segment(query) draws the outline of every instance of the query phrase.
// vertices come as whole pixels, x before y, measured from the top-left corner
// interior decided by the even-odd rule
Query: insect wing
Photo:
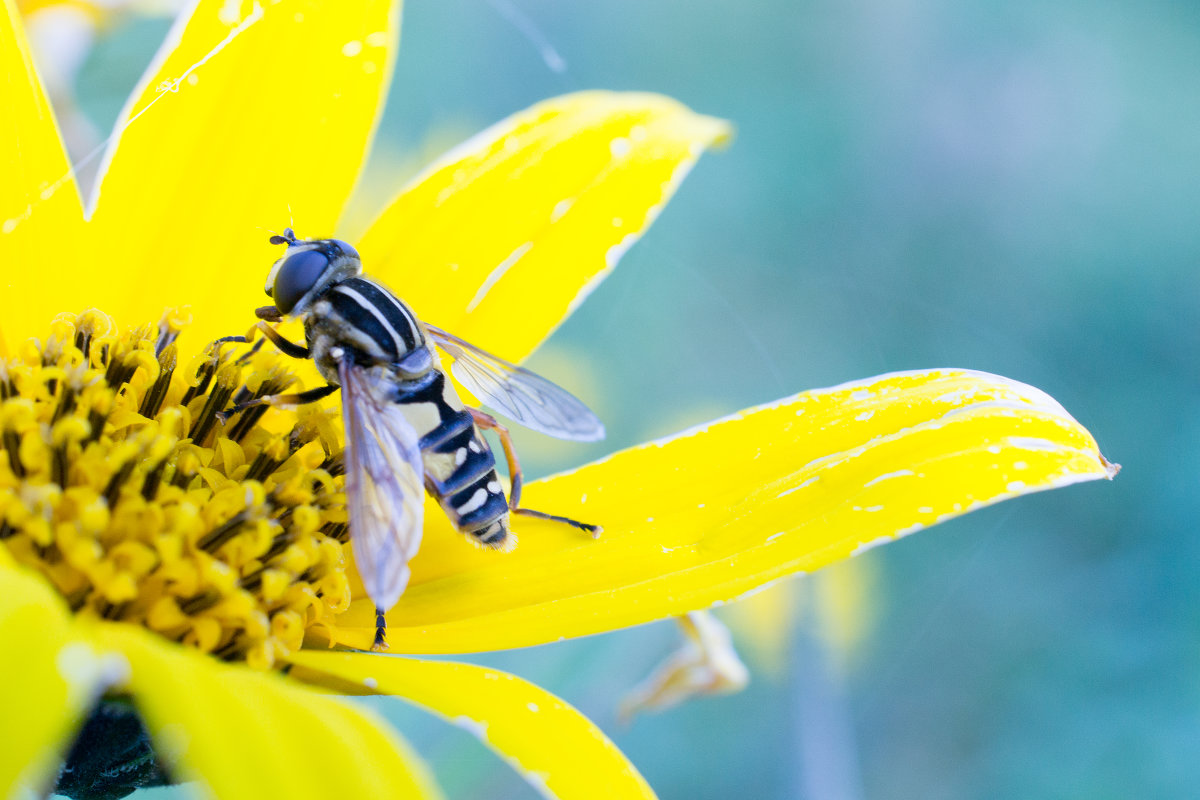
[[[408,563],[417,552],[422,532],[424,502],[424,474],[418,434],[402,413],[402,406],[388,398],[389,384],[371,372],[344,362],[339,365],[345,427],[345,480],[352,546],[357,567],[368,595],[380,609],[390,608],[404,591],[410,575]]]
[[[452,358],[451,372],[458,381],[481,400],[514,421],[528,428],[561,439],[581,441],[594,441],[604,438],[605,427],[590,409],[570,393],[537,374],[492,355],[459,338],[426,323],[431,339]]]

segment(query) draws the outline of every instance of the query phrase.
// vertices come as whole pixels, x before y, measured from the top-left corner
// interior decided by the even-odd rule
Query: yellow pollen
[[[188,321],[180,311],[170,312],[159,325],[119,332],[108,317],[94,310],[55,318],[50,338],[28,341],[16,359],[0,361],[0,542],[18,561],[44,574],[77,614],[143,625],[170,639],[229,660],[243,660],[264,670],[298,647],[313,626],[331,627],[351,601],[345,568],[346,517],[337,416],[314,409],[291,412],[259,406],[227,414],[236,404],[285,390],[296,380],[275,354],[227,344],[213,346],[181,367],[175,340]]]

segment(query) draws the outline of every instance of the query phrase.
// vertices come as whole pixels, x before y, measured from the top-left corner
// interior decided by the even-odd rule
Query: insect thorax
[[[423,332],[413,312],[385,288],[365,278],[354,277],[333,284],[320,294],[305,315],[306,338],[312,351],[312,356],[323,376],[332,381],[337,381],[337,360],[333,354],[336,348],[348,353],[357,365],[365,367],[379,365],[409,364],[408,374],[415,377],[434,365],[422,368],[422,359],[405,358],[412,354],[429,352]]]
[[[439,359],[412,311],[389,291],[366,278],[354,277],[332,284],[318,296],[305,316],[306,337],[312,356],[323,376],[336,383],[340,363],[349,355],[355,368],[379,373],[366,383],[372,390],[386,393],[375,398],[376,402],[394,403],[419,438],[427,490],[436,497],[456,527],[482,546],[504,549],[515,543],[508,532],[508,504],[496,470],[494,457],[454,388],[440,368]]]

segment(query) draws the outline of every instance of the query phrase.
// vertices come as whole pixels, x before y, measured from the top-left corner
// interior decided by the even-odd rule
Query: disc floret
[[[282,391],[297,380],[273,354],[214,345],[180,369],[176,339],[186,320],[174,313],[160,324],[119,333],[106,315],[92,311],[57,318],[46,341],[30,340],[16,359],[0,362],[0,543],[21,563],[44,574],[78,615],[141,624],[168,638],[227,659],[266,669],[299,646],[314,626],[330,627],[352,599],[342,551],[347,529],[336,418],[316,409],[297,414],[258,406],[223,417],[237,403]]]

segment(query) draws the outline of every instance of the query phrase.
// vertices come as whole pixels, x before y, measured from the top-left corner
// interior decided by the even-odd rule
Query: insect
[[[455,527],[483,547],[509,551],[517,542],[509,527],[510,513],[555,520],[599,536],[601,527],[521,507],[522,474],[507,429],[492,416],[464,404],[443,371],[435,344],[452,358],[451,372],[469,391],[517,423],[558,438],[588,442],[604,438],[604,425],[581,401],[544,378],[494,356],[434,326],[420,321],[408,306],[380,284],[362,276],[362,262],[352,245],[336,239],[298,239],[290,228],[270,239],[272,244],[287,244],[286,253],[273,264],[264,288],[275,304],[257,309],[258,330],[287,356],[312,359],[328,384],[295,394],[265,396],[232,408],[228,414],[259,404],[292,405],[314,402],[341,389],[345,436],[345,478],[352,548],[367,593],[376,606],[375,649],[386,649],[384,612],[397,602],[410,577],[408,562],[416,554],[422,533],[424,492],[436,498]],[[507,461],[512,489],[506,497],[495,467],[495,458],[481,431],[489,429],[498,435]],[[269,324],[289,317],[303,320],[306,344],[292,343]],[[248,341],[248,337],[227,337],[224,341]]]

